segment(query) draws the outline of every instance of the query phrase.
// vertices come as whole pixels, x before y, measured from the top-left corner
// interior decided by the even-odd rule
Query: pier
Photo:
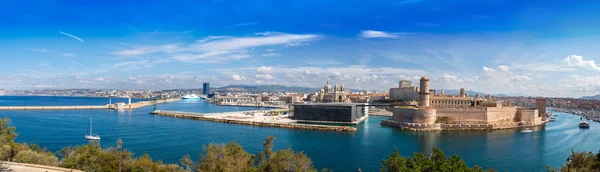
[[[287,128],[291,129],[314,130],[326,131],[345,132],[356,132],[357,128],[346,126],[315,125],[305,124],[300,124],[295,121],[285,117],[273,116],[261,116],[265,110],[248,111],[240,112],[212,113],[206,114],[190,112],[156,110],[149,113],[151,114],[179,118],[191,119],[196,120],[216,122],[247,125],[267,127]],[[258,114],[259,116],[256,116],[253,114]]]
[[[88,110],[111,109],[116,109],[114,110],[123,109],[135,109],[140,108],[146,106],[162,103],[170,102],[179,100],[181,99],[162,99],[164,100],[148,101],[144,101],[128,104],[124,104],[123,106],[109,105],[111,104],[103,105],[89,105],[67,106],[0,106],[0,110]]]

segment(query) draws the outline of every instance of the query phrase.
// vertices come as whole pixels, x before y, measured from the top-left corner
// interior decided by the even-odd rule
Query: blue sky
[[[432,79],[432,88],[454,89],[462,87],[472,90],[490,93],[516,93],[537,96],[562,96],[575,97],[600,93],[599,45],[600,41],[600,1],[556,1],[450,0],[346,1],[236,1],[216,0],[212,1],[108,1],[98,2],[56,1],[4,1],[0,2],[0,57],[2,61],[0,69],[0,87],[4,89],[83,88],[147,89],[198,88],[206,81],[217,87],[233,84],[279,84],[293,86],[321,87],[327,80],[350,88],[386,90],[397,85],[400,79],[408,79],[418,83],[416,78],[425,75]]]

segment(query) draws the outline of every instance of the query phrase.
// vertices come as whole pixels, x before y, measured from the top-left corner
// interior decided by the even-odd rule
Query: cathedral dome
[[[325,93],[329,92],[330,89],[331,91],[331,87],[329,81],[327,81],[326,85],[324,87],[324,91]]]

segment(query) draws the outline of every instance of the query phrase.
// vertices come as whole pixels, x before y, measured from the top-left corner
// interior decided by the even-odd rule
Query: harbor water
[[[203,146],[212,143],[226,143],[234,141],[240,144],[249,152],[256,153],[262,150],[262,142],[266,136],[276,136],[275,149],[291,148],[296,151],[304,151],[313,161],[318,168],[328,168],[337,171],[355,171],[358,167],[365,171],[379,171],[381,160],[385,158],[397,147],[403,156],[411,156],[415,152],[430,152],[433,146],[440,148],[448,155],[457,154],[471,166],[477,165],[502,171],[545,171],[547,165],[554,167],[561,166],[572,150],[597,152],[600,148],[596,141],[600,140],[600,124],[591,122],[591,129],[578,129],[577,124],[581,121],[579,116],[559,113],[556,121],[534,129],[534,133],[522,134],[519,129],[488,131],[457,131],[415,132],[405,131],[380,125],[380,121],[390,117],[370,117],[358,126],[358,131],[354,133],[346,133],[272,128],[209,122],[150,115],[153,105],[130,111],[94,110],[12,111],[0,111],[0,117],[8,117],[17,128],[19,142],[36,143],[53,151],[58,151],[61,147],[87,144],[84,135],[88,133],[90,116],[94,119],[94,132],[102,137],[100,144],[104,147],[113,146],[119,137],[124,141],[123,147],[139,156],[147,152],[155,160],[161,159],[168,163],[178,163],[180,158],[189,153],[193,159],[198,160]],[[183,100],[156,105],[156,109],[211,113],[253,110],[260,109],[249,107],[217,106],[197,100]],[[10,101],[13,105],[74,105],[71,100],[59,97],[28,98],[21,102],[12,97]],[[88,99],[92,102],[99,101],[94,98],[76,98],[84,102]],[[6,105],[6,97],[0,97],[0,106]]]

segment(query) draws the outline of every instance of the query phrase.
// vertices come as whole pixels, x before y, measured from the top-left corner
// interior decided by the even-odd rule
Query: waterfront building
[[[361,103],[309,103],[307,104],[294,104],[294,111],[290,118],[296,120],[310,122],[335,123],[340,123],[357,124],[359,123],[368,117],[368,106],[364,106],[367,104]]]
[[[210,93],[210,84],[208,83],[203,83],[203,88],[202,92],[203,90],[203,95],[208,96]]]
[[[545,123],[545,117],[539,113],[540,109],[545,112],[545,102],[539,101],[537,108],[525,108],[514,106],[511,102],[496,101],[483,98],[479,96],[473,97],[469,97],[466,93],[464,88],[460,88],[460,96],[445,96],[432,94],[429,88],[429,79],[425,76],[420,79],[420,88],[418,106],[414,107],[402,107],[393,109],[393,116],[391,120],[383,120],[382,124],[414,130],[429,130],[480,129],[513,128],[525,126],[535,126]]]
[[[412,85],[412,81],[405,80],[401,80],[399,83],[399,87],[397,88],[390,88],[389,95],[390,100],[394,100],[411,101],[416,100],[418,97],[419,87],[413,86]]]
[[[254,98],[250,97],[244,97],[226,96],[216,96],[214,97],[213,98],[215,103],[221,105],[230,105],[243,104],[254,103]]]

